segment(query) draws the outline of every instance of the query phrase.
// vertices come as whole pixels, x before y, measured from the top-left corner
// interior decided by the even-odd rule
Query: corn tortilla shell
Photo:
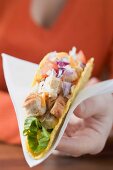
[[[87,63],[85,67],[83,72],[82,72],[81,76],[78,81],[74,89],[73,89],[71,98],[69,99],[63,112],[62,115],[59,120],[57,125],[55,127],[51,133],[50,140],[47,147],[40,153],[38,154],[34,154],[30,148],[28,144],[27,137],[26,139],[26,143],[27,149],[30,155],[35,159],[39,159],[41,158],[49,151],[53,144],[55,140],[58,135],[58,133],[62,127],[62,125],[64,121],[70,107],[75,98],[81,89],[85,86],[89,79],[91,75],[93,68],[94,58],[91,58]],[[41,62],[39,66],[40,67],[42,67],[44,64],[48,56],[47,54]],[[33,84],[34,86],[35,84],[37,79],[37,75],[39,70],[38,69],[34,79]],[[60,56],[61,58],[61,55]]]

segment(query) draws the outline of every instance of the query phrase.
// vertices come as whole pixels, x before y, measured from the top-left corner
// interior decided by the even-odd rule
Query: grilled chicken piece
[[[66,104],[65,98],[60,95],[60,97],[59,95],[55,102],[51,110],[50,109],[50,113],[54,115],[55,117],[60,118],[62,114]]]
[[[26,110],[27,114],[31,115],[40,116],[44,114],[45,114],[46,110],[46,105],[42,107],[41,102],[41,97],[37,94],[39,93],[33,93],[29,95],[25,100],[24,105],[23,105]]]
[[[55,102],[55,99],[57,98],[51,98],[53,97],[49,98],[48,97],[47,104],[47,108],[50,110],[53,106]]]
[[[54,76],[50,76],[46,78],[45,83],[43,89],[44,91],[49,93],[49,97],[54,97],[52,98],[56,97],[58,97],[56,96],[60,93],[61,87],[61,80],[58,78]]]
[[[44,115],[39,117],[39,119],[43,126],[47,129],[53,129],[57,123],[58,121],[58,120],[55,116],[50,114],[50,112],[49,112],[45,114]]]

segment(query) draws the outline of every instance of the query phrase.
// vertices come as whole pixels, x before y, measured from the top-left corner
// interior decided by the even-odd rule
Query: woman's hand
[[[104,94],[106,95],[101,95],[93,97],[88,99],[82,103],[75,109],[74,114],[71,118],[64,135],[61,140],[59,145],[57,148],[58,150],[63,152],[66,154],[73,156],[80,156],[84,154],[96,154],[100,152],[104,147],[107,139],[109,135],[112,128],[113,122],[113,98],[112,94]],[[89,85],[94,84],[94,80],[90,80]]]

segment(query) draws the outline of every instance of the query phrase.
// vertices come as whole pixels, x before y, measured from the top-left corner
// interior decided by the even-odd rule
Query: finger
[[[95,77],[91,78],[88,82],[86,86],[90,86],[99,82],[100,81],[96,78]]]
[[[93,132],[92,133],[90,128],[89,133],[91,135],[89,135],[86,133],[81,132],[81,135],[80,133],[74,137],[66,137],[66,136],[61,139],[60,143],[57,148],[57,150],[67,153],[69,155],[77,157],[85,154],[96,154],[100,152],[101,152],[104,147],[106,140],[101,136],[97,134],[99,133]]]
[[[97,114],[99,115],[105,113],[105,110],[106,112],[108,108],[106,106],[107,99],[106,95],[100,95],[102,96],[98,96],[90,98],[84,101],[75,109],[74,113],[77,117],[82,118],[87,118]]]
[[[75,131],[77,131],[83,128],[84,126],[84,124],[83,119],[81,119],[77,117],[73,114],[71,117],[69,122],[67,126],[65,131],[66,135],[71,137],[72,136],[77,132]]]

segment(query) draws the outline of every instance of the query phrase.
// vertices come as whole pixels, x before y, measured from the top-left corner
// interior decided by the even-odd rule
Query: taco
[[[51,148],[61,128],[70,107],[72,103],[76,96],[79,92],[85,85],[90,78],[93,67],[94,58],[92,58],[86,63],[85,57],[82,51],[76,53],[76,49],[74,46],[69,53],[62,52],[56,53],[58,52],[52,52],[47,54],[40,63],[32,84],[32,90],[26,98],[24,102],[24,106],[26,114],[26,117],[24,123],[24,127],[23,134],[26,138],[26,142],[27,150],[34,159],[38,159],[43,157]]]

